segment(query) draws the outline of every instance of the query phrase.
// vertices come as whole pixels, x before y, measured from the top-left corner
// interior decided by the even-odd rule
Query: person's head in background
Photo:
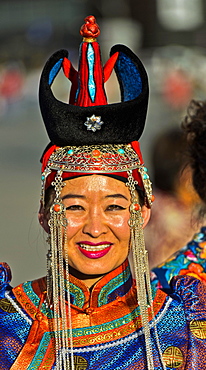
[[[195,190],[200,198],[202,202],[201,210],[200,214],[201,216],[205,215],[206,211],[206,101],[192,100],[189,105],[187,110],[187,114],[182,124],[182,128],[186,138],[187,142],[187,164],[190,166],[192,174],[192,182]]]
[[[151,160],[153,175],[153,182],[155,198],[150,222],[145,230],[146,246],[149,252],[150,267],[153,267],[163,262],[184,245],[191,238],[198,228],[196,214],[196,205],[199,199],[192,185],[191,172],[191,168],[187,164],[187,159],[186,155],[187,147],[187,141],[180,127],[176,125],[166,130],[156,137],[151,150]]]
[[[153,185],[156,191],[160,191],[177,197],[180,201],[187,204],[194,203],[194,190],[191,181],[191,172],[189,167],[186,162],[187,158],[186,155],[187,141],[180,127],[176,126],[168,129],[159,135],[154,142],[151,153],[151,161],[153,172]]]

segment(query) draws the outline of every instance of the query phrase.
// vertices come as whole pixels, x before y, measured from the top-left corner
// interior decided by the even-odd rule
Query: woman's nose
[[[93,238],[97,238],[103,234],[106,234],[107,230],[105,219],[101,211],[93,209],[94,210],[90,211],[86,222],[83,228],[83,233],[87,234],[93,237]]]

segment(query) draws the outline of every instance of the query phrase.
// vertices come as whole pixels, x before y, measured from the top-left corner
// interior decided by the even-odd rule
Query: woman
[[[205,352],[206,340],[202,333],[205,323],[205,287],[198,280],[188,277],[177,278],[173,280],[169,294],[159,290],[152,296],[148,269],[147,254],[144,248],[143,230],[149,219],[153,199],[150,180],[144,166],[138,141],[144,128],[148,96],[148,84],[146,72],[140,60],[124,45],[116,45],[111,51],[111,56],[103,71],[100,62],[99,47],[96,40],[99,31],[94,16],[85,18],[86,24],[80,29],[84,39],[80,49],[80,61],[78,73],[71,65],[64,50],[55,53],[46,64],[41,77],[39,94],[41,111],[51,142],[42,156],[42,191],[39,221],[49,236],[49,243],[47,277],[23,284],[13,289],[9,288],[10,272],[7,264],[2,264],[1,315],[1,331],[2,335],[0,361],[2,369],[132,369],[200,369],[206,363]],[[56,100],[51,90],[51,85],[61,66],[73,84],[68,105]],[[114,66],[122,89],[122,103],[107,105],[103,82],[108,78]],[[135,281],[132,277],[127,257],[131,248],[133,256]]]
[[[185,166],[185,172],[190,172],[191,174],[193,186],[199,199],[199,218],[200,224],[204,226],[205,208],[206,199],[205,196],[205,169],[206,171],[205,158],[206,114],[206,102],[193,100],[189,104],[187,114],[182,123],[182,128],[187,142],[186,153],[187,162]],[[182,248],[161,264],[153,269],[152,279],[153,279],[152,283],[154,290],[158,287],[168,288],[171,278],[176,275],[188,275],[197,278],[206,283],[206,228],[202,226],[199,231],[195,233],[194,237]]]

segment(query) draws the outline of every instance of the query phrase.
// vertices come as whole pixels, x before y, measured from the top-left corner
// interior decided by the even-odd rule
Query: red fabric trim
[[[64,73],[67,78],[69,78],[70,70],[71,66],[71,62],[66,58],[64,58],[63,61],[62,66]]]
[[[100,48],[98,42],[93,42],[92,44],[94,51],[95,55],[94,72],[94,78],[96,86],[96,91],[95,102],[91,104],[94,105],[106,105],[107,103],[107,99],[106,94],[104,88],[104,77],[102,64],[101,59]]]
[[[140,159],[140,163],[143,164],[144,164],[143,158],[142,155],[140,148],[140,145],[138,141],[133,141],[130,143],[132,146],[132,147],[138,155],[139,159]]]
[[[114,68],[114,66],[116,62],[119,55],[119,52],[117,52],[113,54],[109,59],[104,66],[104,82],[106,82],[109,78]]]
[[[44,154],[42,160],[42,171],[43,173],[47,165],[49,159],[51,155],[58,147],[56,145],[52,145]]]
[[[63,180],[64,179],[68,179],[74,177],[78,177],[82,176],[95,174],[95,173],[95,172],[91,173],[68,172],[64,172],[62,175]],[[138,181],[138,185],[143,189],[143,185],[141,177],[138,171],[137,170],[133,170],[133,175],[134,179]],[[47,178],[46,183],[46,188],[48,188],[54,180],[55,178],[56,172],[53,171]],[[127,179],[128,177],[127,172],[115,172],[114,175],[126,178]],[[102,175],[107,175],[107,173],[96,173],[97,174]],[[112,176],[112,173],[108,173],[108,175]]]

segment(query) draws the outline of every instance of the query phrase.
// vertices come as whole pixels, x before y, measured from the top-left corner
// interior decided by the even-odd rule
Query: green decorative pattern
[[[70,295],[71,295],[73,299],[72,300],[73,304],[78,307],[81,308],[83,307],[85,301],[85,297],[83,291],[77,286],[70,282]]]
[[[130,275],[131,274],[129,264],[126,269],[120,274],[108,282],[101,290],[98,297],[98,307],[102,306],[108,303],[108,298],[107,298],[111,293],[117,289],[122,285],[129,279]]]

